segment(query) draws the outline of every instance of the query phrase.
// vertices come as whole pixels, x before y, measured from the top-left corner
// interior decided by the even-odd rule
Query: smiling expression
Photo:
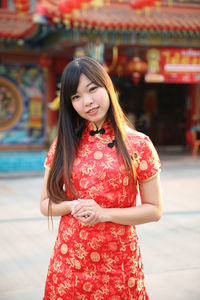
[[[81,74],[76,94],[72,95],[71,97],[72,105],[78,114],[83,118],[95,124],[97,128],[100,128],[106,118],[110,103],[109,95],[104,87],[100,87],[90,80],[83,74]]]

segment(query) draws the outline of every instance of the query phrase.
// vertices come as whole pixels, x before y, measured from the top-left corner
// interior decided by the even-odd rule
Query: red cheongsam
[[[149,299],[145,289],[143,268],[137,234],[134,226],[116,224],[111,222],[99,223],[93,226],[89,226],[80,222],[70,214],[61,217],[57,237],[48,270],[44,296],[43,300],[99,300],[103,299],[110,300],[145,300]],[[99,133],[91,136],[89,131],[94,130],[92,123],[86,121],[86,125],[81,140],[74,163],[71,181],[74,188],[78,193],[80,198],[93,199],[101,206],[107,208],[122,208],[136,206],[136,189],[130,173],[125,167],[122,158],[117,158],[116,147],[108,148],[108,143],[114,139],[114,133],[109,121],[104,122],[105,134]],[[147,136],[134,130],[128,130],[128,148],[135,161],[138,182],[149,180],[160,172],[160,162],[156,150]],[[48,152],[44,167],[50,168],[53,158],[56,143],[56,139]]]

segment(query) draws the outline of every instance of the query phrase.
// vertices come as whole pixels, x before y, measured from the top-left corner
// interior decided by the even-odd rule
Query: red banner
[[[200,49],[181,48],[152,48],[147,51],[147,58],[148,66],[147,73],[145,76],[145,82],[161,82],[184,83],[200,83]]]

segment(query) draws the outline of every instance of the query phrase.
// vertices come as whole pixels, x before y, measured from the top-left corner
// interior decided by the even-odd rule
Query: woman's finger
[[[91,226],[96,225],[94,224],[98,223],[98,219],[96,215],[96,213],[92,213],[91,216],[86,219],[86,224],[90,225]]]
[[[77,205],[72,209],[71,215],[72,214],[73,215],[79,213],[77,212],[81,212],[87,207],[82,203],[81,205],[81,203]]]
[[[97,206],[93,204],[89,203],[82,203],[80,204],[72,210],[72,215],[76,215],[74,214],[78,215],[76,214],[81,213],[84,211],[89,210],[93,211],[91,210],[95,211],[97,208]]]
[[[76,217],[77,216],[80,214],[81,214],[87,211],[91,211],[92,210],[88,207],[83,207],[85,206],[81,207],[76,211],[72,212],[72,215]]]
[[[77,204],[73,207],[71,214],[72,212],[72,215],[79,213],[77,212],[82,212],[85,208],[85,210],[95,208],[99,205],[92,199],[81,199],[77,201],[79,203]]]
[[[87,221],[90,216],[92,213],[91,211],[88,211],[80,215],[74,215],[74,217],[80,221],[85,223],[86,225],[87,223]]]
[[[81,212],[79,211],[76,215],[75,213],[74,217],[84,217],[88,218],[90,216],[91,212],[86,210],[85,210]]]
[[[88,211],[89,215],[86,220],[88,222],[92,221],[91,220],[95,218],[95,212],[90,211],[89,213]]]
[[[79,205],[81,204],[76,204],[72,209],[71,214],[73,215],[78,212],[81,206]]]

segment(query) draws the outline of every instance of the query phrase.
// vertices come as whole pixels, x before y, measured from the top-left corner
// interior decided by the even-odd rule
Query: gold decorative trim
[[[161,171],[160,169],[157,173],[150,177],[141,181],[139,181],[139,185],[141,183],[143,183],[147,182],[151,180],[162,172]]]

